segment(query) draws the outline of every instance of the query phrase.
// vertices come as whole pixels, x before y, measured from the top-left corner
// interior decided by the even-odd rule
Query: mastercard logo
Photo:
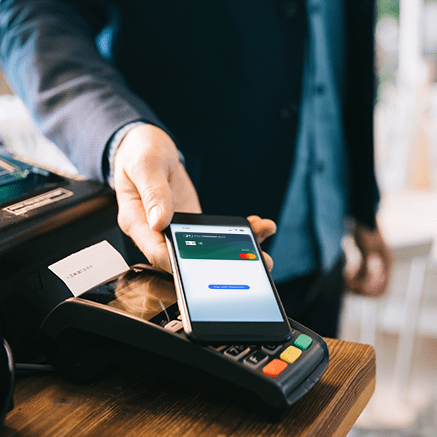
[[[257,258],[255,254],[251,253],[240,253],[239,256],[242,259],[246,259],[253,260]]]

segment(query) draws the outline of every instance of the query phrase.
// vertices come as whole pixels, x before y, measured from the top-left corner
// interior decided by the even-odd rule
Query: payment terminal
[[[271,417],[277,416],[309,391],[318,381],[328,366],[329,358],[327,345],[320,336],[294,321],[290,320],[293,331],[291,339],[284,344],[246,345],[230,344],[215,346],[201,345],[189,340],[184,333],[176,299],[172,276],[147,265],[135,265],[114,279],[92,288],[77,296],[68,298],[53,309],[41,325],[41,341],[46,358],[58,371],[75,380],[88,381],[97,378],[113,366],[147,374],[216,393],[241,402]]]

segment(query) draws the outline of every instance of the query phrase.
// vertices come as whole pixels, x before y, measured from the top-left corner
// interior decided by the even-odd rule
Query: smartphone
[[[175,213],[171,223],[165,232],[182,319],[185,332],[191,339],[208,344],[272,344],[285,342],[290,338],[292,332],[278,294],[264,261],[261,250],[254,235],[248,220],[242,217],[220,216],[197,214]]]

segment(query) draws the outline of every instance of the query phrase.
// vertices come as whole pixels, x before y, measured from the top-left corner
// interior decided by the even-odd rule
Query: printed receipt
[[[110,243],[105,240],[69,256],[47,267],[61,279],[75,296],[77,296],[92,288],[107,282],[128,271],[129,267],[123,257]]]

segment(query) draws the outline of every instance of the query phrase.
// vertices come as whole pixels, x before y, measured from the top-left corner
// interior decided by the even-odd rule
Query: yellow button
[[[289,363],[293,363],[301,356],[302,352],[301,350],[293,346],[289,346],[288,348],[281,353],[280,358],[285,361]]]

